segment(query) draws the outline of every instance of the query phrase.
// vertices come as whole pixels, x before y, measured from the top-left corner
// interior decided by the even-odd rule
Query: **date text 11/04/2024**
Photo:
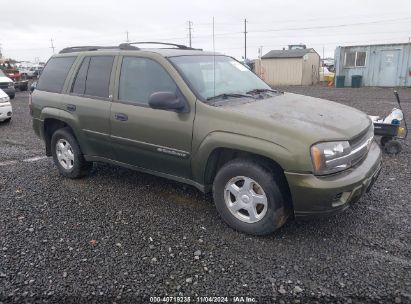
[[[200,297],[183,297],[185,296],[177,297],[168,296],[164,297],[150,297],[150,302],[153,303],[255,303],[257,302],[256,298],[252,297],[244,296],[222,297],[206,297],[208,296]]]

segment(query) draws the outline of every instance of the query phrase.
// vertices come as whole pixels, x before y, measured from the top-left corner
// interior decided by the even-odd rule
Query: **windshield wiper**
[[[222,99],[233,98],[239,98],[241,97],[254,98],[253,96],[248,94],[234,93],[223,93],[215,96],[209,97],[206,99],[207,101],[222,98]]]
[[[245,93],[250,94],[256,94],[265,92],[280,93],[279,91],[271,89],[255,89],[251,90]]]

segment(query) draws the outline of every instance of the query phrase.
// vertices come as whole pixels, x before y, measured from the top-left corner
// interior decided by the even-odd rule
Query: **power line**
[[[322,29],[336,28],[353,26],[366,25],[382,23],[395,21],[396,22],[404,20],[411,20],[411,17],[408,17],[399,19],[398,18],[394,19],[383,20],[367,22],[363,22],[347,24],[331,25],[314,26],[310,27],[302,27],[288,28],[272,29],[266,30],[252,31],[255,32],[269,32],[286,31],[301,30]]]

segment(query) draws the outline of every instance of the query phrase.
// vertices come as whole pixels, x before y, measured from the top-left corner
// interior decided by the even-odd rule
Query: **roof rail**
[[[132,42],[130,43],[121,43],[120,45],[116,46],[80,46],[68,47],[63,49],[58,53],[60,54],[76,52],[85,51],[90,51],[105,50],[110,49],[131,50],[139,50],[140,48],[134,45],[139,44],[153,44],[171,46],[184,50],[203,50],[201,49],[197,49],[189,47],[184,45],[171,43],[157,42]]]
[[[63,49],[58,53],[60,54],[76,52],[83,51],[93,51],[105,49],[117,49],[120,47],[116,46],[77,46],[73,47],[68,47]]]
[[[192,48],[184,45],[171,43],[159,42],[132,42],[130,43],[123,43],[119,45],[119,48],[122,49],[126,49],[130,47],[133,47],[133,45],[138,44],[156,44],[160,45],[173,46],[179,49],[190,50],[200,50],[198,49]]]

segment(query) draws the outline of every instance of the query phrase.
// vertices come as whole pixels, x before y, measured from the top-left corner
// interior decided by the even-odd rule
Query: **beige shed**
[[[264,81],[273,86],[290,85],[312,85],[319,82],[320,55],[312,48],[310,49],[278,50],[273,50],[262,56],[261,60],[256,60],[255,69],[256,74],[260,76]]]

